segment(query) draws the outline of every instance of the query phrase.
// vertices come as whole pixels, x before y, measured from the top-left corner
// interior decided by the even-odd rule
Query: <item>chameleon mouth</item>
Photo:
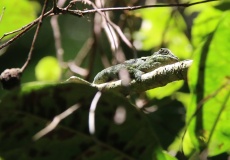
[[[179,61],[179,58],[177,57],[170,57],[172,58],[178,61]]]

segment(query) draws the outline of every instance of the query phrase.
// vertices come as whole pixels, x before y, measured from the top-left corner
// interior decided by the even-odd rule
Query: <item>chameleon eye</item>
[[[159,51],[160,54],[165,55],[169,54],[169,53],[168,49],[163,48],[162,47]]]

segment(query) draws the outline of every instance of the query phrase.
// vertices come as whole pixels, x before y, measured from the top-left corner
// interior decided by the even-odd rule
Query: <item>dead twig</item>
[[[26,61],[22,67],[21,70],[23,72],[27,66],[31,59],[34,47],[34,45],[38,35],[42,22],[42,20],[44,16],[45,11],[47,4],[47,0],[45,0],[42,11],[39,21],[38,20],[38,25],[36,30],[34,36],[31,46],[28,56],[27,60]]]
[[[79,108],[80,108],[80,105],[78,104],[76,104],[72,106],[60,114],[54,117],[53,121],[47,126],[34,135],[33,138],[35,140],[37,140],[41,138],[45,135],[47,134],[56,128],[57,126],[61,121],[62,120],[67,117]]]

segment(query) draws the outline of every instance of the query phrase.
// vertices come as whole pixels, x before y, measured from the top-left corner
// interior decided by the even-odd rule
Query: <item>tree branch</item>
[[[91,9],[89,10],[73,10],[69,9],[73,6],[73,4],[79,1],[85,2],[83,1],[85,0],[73,0],[64,8],[59,8],[58,6],[54,6],[54,8],[44,14],[43,17],[44,18],[48,16],[53,16],[59,14],[71,14],[77,16],[82,17],[86,14],[94,13],[99,12],[113,11],[130,10],[135,10],[147,8],[162,7],[188,7],[199,4],[212,2],[215,1],[219,1],[217,0],[207,0],[191,3],[172,4],[151,5],[135,6],[129,7],[131,6],[125,7],[106,8]],[[0,39],[1,40],[5,37],[14,33],[19,32],[21,32],[20,33],[12,38],[1,45],[0,44],[0,49],[1,49],[9,45],[14,41],[23,35],[30,29],[38,23],[40,19],[40,17],[38,17],[38,18],[29,24],[24,26],[20,29],[7,33],[4,34]],[[54,9],[55,7],[55,11]]]
[[[187,3],[165,4],[148,5],[136,6],[119,7],[103,8],[98,9],[82,10],[84,11],[78,10],[70,10],[69,7],[63,10],[63,14],[64,12],[65,11],[69,11],[69,13],[80,16],[83,16],[85,14],[94,13],[99,11],[102,12],[112,11],[131,10],[135,10],[147,8],[165,7],[182,7],[184,8],[199,4],[213,2],[219,0],[205,0],[203,1],[195,2],[191,3]],[[76,0],[72,2],[83,1],[84,3],[84,0]]]
[[[45,13],[46,5],[47,7],[47,1],[49,0],[45,0],[42,11],[40,18],[38,22],[38,25],[35,32],[31,46],[28,56],[27,60],[26,61],[22,67],[21,69],[22,71],[23,72],[29,63],[31,59],[35,43],[36,40],[39,32],[40,30],[40,26],[41,28],[43,18]]]
[[[151,72],[142,75],[141,78],[141,82],[137,82],[136,80],[133,80],[126,86],[123,85],[121,80],[106,83],[100,84],[93,84],[82,79],[78,77],[73,76],[69,78],[66,82],[73,82],[86,84],[96,88],[101,91],[114,91],[119,92],[125,95],[129,94],[133,92],[142,92],[151,89],[164,86],[169,83],[174,81],[183,80],[187,80],[187,73],[188,69],[192,64],[193,60],[184,60],[186,61],[181,61],[173,64],[160,67]]]

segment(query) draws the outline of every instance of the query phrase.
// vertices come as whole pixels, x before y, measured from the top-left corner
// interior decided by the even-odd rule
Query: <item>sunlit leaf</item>
[[[215,0],[217,1],[213,1],[206,3],[201,3],[198,5],[194,5],[186,8],[185,10],[185,14],[190,15],[205,11],[207,8],[215,7],[217,5],[223,2],[225,0]],[[199,0],[185,0],[187,1],[183,3],[191,3],[202,2]]]
[[[61,75],[61,69],[56,58],[54,57],[49,56],[42,58],[38,63],[35,69],[35,73],[37,80],[42,81],[55,81],[59,80],[59,79]]]
[[[136,33],[135,34],[134,36],[135,40],[142,44],[141,46],[143,46],[141,48],[145,50],[149,50],[150,49],[154,47],[152,46],[157,46],[161,43],[163,38],[162,36],[164,31],[165,31],[166,27],[168,24],[167,22],[169,21],[171,12],[172,12],[171,8],[152,8],[150,9],[146,9],[138,11],[137,11],[141,16],[143,19],[140,31]]]
[[[161,99],[161,98],[171,95],[176,91],[183,85],[183,81],[178,81],[170,83],[163,87],[159,87],[151,90],[146,91],[147,95],[150,99],[155,98]]]
[[[4,33],[6,33],[19,29],[25,25],[33,21],[36,17],[36,8],[38,5],[27,0],[19,0],[21,1],[15,0],[1,0],[0,7],[0,13],[4,7],[5,8],[4,15],[3,13],[2,19],[0,23],[0,37],[3,36]],[[11,37],[9,35],[5,40]]]
[[[221,153],[230,151],[230,139],[229,141],[230,133],[229,117],[230,109],[230,82],[229,75],[230,65],[229,54],[230,46],[228,45],[230,40],[230,29],[229,31],[230,23],[230,12],[225,12],[218,20],[216,27],[210,32],[206,32],[206,38],[203,44],[199,46],[199,47],[195,53],[194,62],[189,72],[189,78],[190,88],[193,94],[192,103],[188,110],[187,114],[188,121],[197,109],[198,110],[192,120],[189,126],[189,133],[188,133],[193,144],[193,147],[202,151],[203,149],[208,148],[208,152],[209,156],[213,156]],[[207,26],[207,24],[203,23],[204,26]],[[205,35],[201,35],[202,38]]]
[[[221,11],[216,9],[212,7],[206,7],[204,11],[195,19],[193,28],[192,29],[192,33],[193,37],[192,42],[193,40],[193,45],[196,47],[200,45],[208,36],[210,34],[214,31],[218,24],[222,13]]]
[[[138,49],[148,50],[162,45],[166,45],[179,57],[183,59],[189,58],[192,50],[190,43],[184,33],[184,31],[186,28],[184,21],[181,15],[177,12],[172,12],[172,8],[153,8],[152,10],[148,9],[137,11],[141,16],[143,20],[140,31],[136,32],[134,35],[135,43],[140,48]]]

